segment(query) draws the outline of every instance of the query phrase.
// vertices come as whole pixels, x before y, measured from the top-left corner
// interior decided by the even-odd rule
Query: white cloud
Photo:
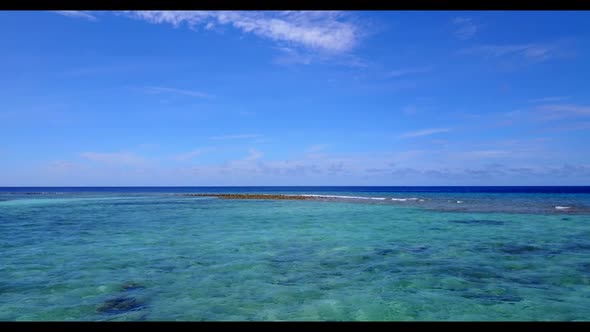
[[[53,11],[54,13],[73,18],[79,18],[91,21],[97,21],[96,17],[88,13],[88,11]]]
[[[401,135],[402,138],[409,138],[427,136],[440,133],[447,132],[451,131],[453,129],[447,128],[434,128],[432,129],[428,129],[412,132],[406,133]]]
[[[217,25],[229,25],[245,33],[249,33],[278,42],[287,43],[325,52],[336,53],[349,51],[357,44],[360,36],[359,28],[351,22],[345,20],[346,15],[340,12],[328,11],[305,11],[301,12],[293,11],[285,11],[281,12],[267,11],[260,12],[254,11],[125,11],[123,15],[157,24],[167,23],[179,28],[183,23],[193,29],[201,25],[208,30],[212,29]]]
[[[145,90],[146,93],[153,93],[157,94],[164,93],[170,93],[183,95],[192,97],[201,98],[211,98],[215,97],[211,95],[200,91],[186,90],[173,88],[161,87],[146,87]]]
[[[455,17],[452,22],[459,27],[455,30],[455,34],[459,39],[466,40],[474,37],[478,30],[478,26],[474,24],[471,18]]]
[[[262,135],[254,134],[237,134],[235,135],[227,135],[215,136],[209,137],[209,139],[214,140],[219,140],[238,139],[246,139],[257,138],[261,136]]]

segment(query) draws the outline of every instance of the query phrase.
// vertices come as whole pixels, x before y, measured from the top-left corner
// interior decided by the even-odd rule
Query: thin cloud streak
[[[212,148],[201,148],[178,154],[172,156],[172,159],[182,162],[183,161],[188,161],[193,159],[204,154],[213,150]]]
[[[136,166],[145,164],[145,159],[135,154],[127,152],[102,153],[98,152],[84,152],[79,155],[83,158],[90,161],[102,163],[112,165],[127,165]]]
[[[261,136],[262,135],[256,134],[237,134],[235,135],[227,135],[215,136],[209,137],[209,139],[214,140],[222,140],[241,139],[246,139],[257,138]]]
[[[590,116],[590,106],[583,106],[571,104],[548,104],[544,105],[537,106],[537,110],[543,114],[543,120],[550,120],[559,118],[576,117]]]
[[[402,138],[410,138],[428,136],[440,133],[449,132],[453,129],[450,128],[435,128],[431,129],[427,129],[413,132],[406,133],[401,135]]]
[[[201,98],[214,98],[214,96],[204,92],[198,91],[180,89],[164,87],[146,87],[144,92],[151,93],[159,94],[162,93],[170,93],[183,95],[192,97]]]
[[[462,50],[458,53],[465,54],[479,54],[490,57],[494,57],[515,56],[530,60],[539,61],[544,61],[556,56],[557,50],[555,46],[547,44],[533,43],[527,44],[509,44],[501,45],[495,44],[481,45]]]
[[[419,74],[431,72],[433,70],[429,67],[416,67],[412,68],[404,68],[390,71],[388,74],[389,77],[399,77],[406,76],[414,74]]]
[[[577,122],[575,123],[569,124],[556,127],[554,127],[551,129],[548,129],[553,132],[569,132],[583,130],[590,130],[590,122]]]
[[[554,97],[548,97],[533,99],[531,99],[527,102],[534,103],[543,103],[560,101],[567,100],[571,98],[570,96],[556,96]]]

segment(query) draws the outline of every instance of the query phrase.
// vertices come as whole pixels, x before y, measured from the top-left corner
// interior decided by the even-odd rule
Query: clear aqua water
[[[0,188],[0,321],[78,320],[98,321],[109,320],[326,320],[330,321],[377,320],[397,321],[432,320],[590,320],[590,188],[583,189],[527,189],[487,190],[403,188],[138,188],[113,189],[47,188]],[[275,192],[387,198],[383,200],[333,198],[309,201],[261,200],[227,200],[173,195],[180,192],[224,192]]]

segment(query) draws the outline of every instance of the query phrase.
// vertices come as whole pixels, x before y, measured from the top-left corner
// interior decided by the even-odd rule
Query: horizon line
[[[0,188],[183,188],[206,187],[590,187],[590,184],[586,185],[499,185],[501,186],[495,185],[262,185],[258,186],[236,185],[214,185],[192,186],[0,186]]]

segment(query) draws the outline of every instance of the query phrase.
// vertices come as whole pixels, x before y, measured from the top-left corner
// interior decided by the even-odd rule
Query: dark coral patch
[[[504,221],[490,220],[471,219],[468,219],[464,220],[450,220],[450,222],[455,223],[463,224],[476,225],[504,225]]]
[[[378,255],[384,256],[386,255],[393,254],[395,251],[392,249],[379,249],[374,252]]]
[[[523,300],[523,298],[519,296],[508,294],[500,294],[500,295],[484,293],[465,293],[460,296],[465,298],[481,300],[485,303],[493,304],[496,303],[514,303],[519,302]]]
[[[590,242],[588,241],[578,241],[576,242],[572,242],[567,244],[563,246],[563,250],[573,252],[579,252],[586,251],[590,250]]]
[[[130,291],[134,290],[145,289],[145,286],[135,282],[125,282],[127,283],[123,284],[121,288],[126,291]]]
[[[119,314],[134,311],[140,310],[146,307],[145,305],[134,298],[130,297],[118,297],[113,299],[108,300],[100,306],[97,310],[99,312],[109,314]]]
[[[535,253],[542,251],[543,249],[539,247],[531,245],[530,245],[508,244],[510,245],[505,245],[500,248],[501,252],[509,254],[516,255]]]

